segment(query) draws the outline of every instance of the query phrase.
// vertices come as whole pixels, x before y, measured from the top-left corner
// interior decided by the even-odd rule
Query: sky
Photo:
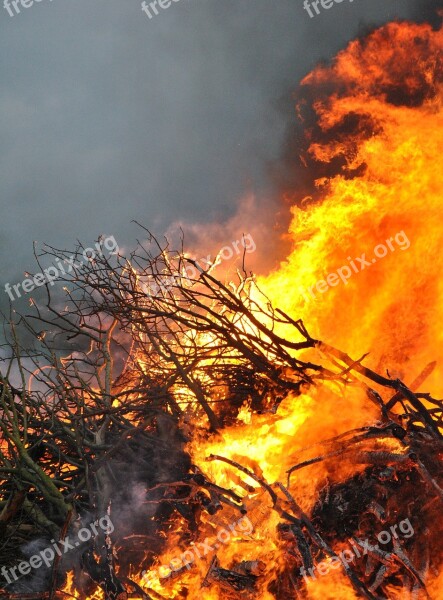
[[[140,0],[40,0],[12,17],[0,2],[0,157],[0,309],[9,303],[3,285],[21,281],[26,270],[35,271],[33,241],[71,249],[78,238],[88,247],[101,234],[115,237],[121,249],[132,248],[141,232],[131,220],[137,220],[160,236],[181,224],[188,228],[191,242],[196,231],[229,243],[239,231],[248,232],[259,223],[268,228],[283,209],[270,174],[283,152],[285,136],[295,117],[293,93],[302,77],[320,61],[330,59],[353,38],[371,28],[397,18],[421,21],[430,16],[442,3],[436,0],[345,0],[311,19],[301,0],[176,0],[151,19],[142,11]]]

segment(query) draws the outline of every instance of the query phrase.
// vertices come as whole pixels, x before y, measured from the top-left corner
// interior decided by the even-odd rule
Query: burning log
[[[212,581],[215,581],[221,585],[228,588],[229,591],[242,592],[253,589],[257,581],[257,576],[251,572],[245,572],[244,564],[239,566],[243,573],[238,570],[229,570],[221,568],[217,559],[217,557],[214,557],[207,574],[203,582],[202,587],[209,587]]]

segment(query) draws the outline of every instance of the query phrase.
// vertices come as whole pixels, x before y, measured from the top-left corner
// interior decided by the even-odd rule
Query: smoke
[[[159,485],[179,481],[187,475],[190,464],[189,456],[183,452],[183,441],[172,418],[160,414],[157,420],[157,436],[151,439],[142,433],[134,435],[134,439],[121,446],[118,458],[108,460],[103,468],[104,474],[99,478],[102,482],[106,479],[105,489],[99,490],[100,497],[107,493],[110,497],[111,517],[86,512],[79,518],[72,522],[65,538],[73,546],[67,551],[59,544],[60,551],[64,551],[57,569],[61,580],[68,571],[74,570],[80,578],[85,578],[85,569],[81,567],[85,551],[94,543],[95,536],[91,536],[91,542],[79,535],[80,530],[90,530],[95,533],[91,524],[96,523],[96,530],[110,534],[113,540],[123,544],[126,537],[138,536],[143,543],[139,545],[132,540],[124,549],[125,558],[122,563],[127,575],[132,564],[141,565],[146,560],[147,552],[157,553],[161,551],[164,540],[158,533],[158,524],[154,517],[167,517],[175,510],[170,501],[162,505],[160,501],[164,492]],[[47,591],[53,572],[53,560],[59,553],[54,552],[54,539],[42,538],[24,544],[19,550],[24,560],[46,551],[50,559],[50,566],[43,564],[37,568],[32,569],[29,575],[23,576],[6,587],[14,593],[39,593]],[[91,582],[86,577],[80,586],[84,592]],[[145,547],[146,539],[150,540],[149,548]],[[79,539],[87,542],[80,544],[75,543]]]
[[[22,281],[24,271],[33,269],[32,240],[45,241],[57,247],[70,247],[77,238],[88,244],[103,230],[111,232],[121,245],[133,245],[134,229],[130,224],[132,217],[144,223],[161,236],[174,221],[202,224],[214,222],[227,228],[243,196],[253,195],[256,209],[244,214],[242,232],[258,222],[267,224],[274,244],[283,244],[280,235],[288,229],[289,209],[280,203],[280,178],[276,190],[266,172],[284,169],[278,158],[286,123],[293,129],[292,137],[302,138],[301,129],[296,130],[292,94],[299,80],[321,60],[329,58],[361,32],[361,24],[379,25],[395,18],[435,19],[434,2],[422,0],[375,0],[342,4],[312,20],[307,17],[301,2],[257,0],[252,7],[236,0],[177,3],[151,21],[141,12],[139,2],[124,5],[116,0],[76,1],[75,5],[68,2],[41,3],[11,19],[5,14],[1,22],[0,51],[5,58],[1,104],[8,117],[3,124],[4,155],[0,170],[1,196],[9,208],[3,211],[0,238],[3,249],[0,268],[2,284]],[[291,190],[310,191],[301,168],[296,175],[291,168]],[[7,310],[8,296],[1,292],[0,306]],[[28,298],[13,304],[22,310]],[[222,242],[234,235],[226,229]],[[298,155],[294,138],[292,160]],[[283,246],[275,246],[276,255],[283,253]]]

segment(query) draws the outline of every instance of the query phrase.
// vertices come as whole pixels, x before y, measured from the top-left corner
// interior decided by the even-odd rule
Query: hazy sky
[[[132,244],[139,233],[130,220],[137,219],[161,235],[175,221],[223,223],[235,214],[240,198],[253,191],[267,198],[269,165],[280,155],[285,129],[292,114],[291,89],[321,59],[328,59],[365,28],[399,17],[420,20],[441,1],[410,0],[345,0],[310,20],[301,0],[179,0],[151,20],[142,12],[140,0],[42,0],[11,18],[0,3],[1,135],[0,188],[1,219],[0,306],[5,304],[4,283],[22,281],[25,269],[33,269],[32,240],[70,248],[78,237],[88,246],[101,233],[115,236],[120,245]],[[259,207],[256,216],[249,211],[245,218],[261,220]]]

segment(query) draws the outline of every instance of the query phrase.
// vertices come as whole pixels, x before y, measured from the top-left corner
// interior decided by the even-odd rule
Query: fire
[[[440,254],[440,194],[443,187],[443,175],[437,159],[442,145],[442,63],[443,31],[434,31],[427,25],[392,23],[349,45],[329,67],[319,67],[301,82],[310,95],[320,94],[313,103],[321,133],[319,142],[313,137],[307,153],[312,161],[325,165],[339,160],[341,166],[334,175],[316,179],[320,200],[302,203],[303,198],[294,198],[293,219],[290,228],[293,250],[277,271],[259,279],[259,285],[272,301],[295,319],[301,317],[310,325],[311,333],[345,349],[353,357],[369,351],[368,363],[374,368],[398,377],[420,370],[442,353],[440,274],[443,264]],[[244,496],[245,486],[250,486],[248,514],[254,523],[254,533],[246,540],[236,539],[216,553],[221,565],[256,560],[265,562],[267,573],[256,596],[264,600],[274,598],[266,587],[284,563],[285,551],[275,534],[278,521],[269,501],[254,480],[245,475],[236,479],[232,466],[208,459],[215,454],[260,469],[267,482],[284,481],[286,472],[295,461],[296,454],[320,438],[329,437],[376,419],[376,411],[367,405],[367,398],[354,390],[340,399],[332,385],[284,400],[275,414],[254,414],[245,406],[235,424],[208,440],[205,430],[190,443],[189,449],[194,463],[213,481]],[[179,598],[184,587],[189,600],[200,598],[211,555],[170,581],[157,580],[153,588],[164,597]],[[308,598],[356,598],[355,592],[340,571],[307,583]],[[292,481],[304,510],[311,509],[315,500],[318,482],[329,474],[323,465],[310,472],[309,481],[301,474]],[[174,536],[158,564],[168,564],[176,550],[185,550],[179,536]],[[437,393],[442,373],[439,365],[426,381],[430,391]],[[328,289],[317,283],[346,265],[345,278],[334,277]],[[343,479],[357,472],[359,467],[343,464],[339,476]],[[216,532],[217,518],[207,521],[203,535]],[[217,599],[222,592],[217,588],[205,589],[204,598]],[[319,406],[323,407],[322,423],[315,421]],[[401,445],[391,441],[391,451],[401,452]],[[355,124],[347,134],[342,134],[347,122]],[[321,95],[322,89],[338,90],[329,95]]]
[[[332,175],[316,177],[316,200],[294,197],[290,230],[293,250],[277,271],[258,279],[258,285],[274,303],[295,319],[303,318],[312,336],[343,349],[353,358],[369,352],[366,365],[393,378],[414,377],[443,353],[441,286],[441,195],[443,175],[439,162],[443,139],[443,30],[434,31],[427,25],[394,22],[351,44],[328,66],[319,67],[301,82],[306,98],[310,98],[318,123],[307,131],[310,141],[306,159],[322,173],[333,170]],[[165,551],[141,574],[133,564],[132,579],[156,598],[216,599],[227,597],[219,585],[206,586],[209,569],[215,565],[228,569],[234,564],[260,572],[254,598],[273,600],[272,583],[290,558],[283,531],[277,535],[280,520],[270,496],[250,473],[260,473],[267,483],[287,482],[287,471],[319,441],[377,421],[379,413],[360,388],[343,389],[332,382],[284,398],[275,410],[258,414],[246,403],[239,412],[236,422],[209,436],[206,424],[193,423],[193,437],[186,448],[202,476],[234,493],[253,527],[251,531],[240,527],[241,516],[235,503],[212,515],[204,514],[196,540],[182,535],[186,523],[177,518],[168,534]],[[291,475],[290,488],[304,512],[310,513],[329,479],[341,482],[360,473],[367,465],[343,460],[334,467],[323,462]],[[303,591],[310,600],[334,598],[349,600],[358,597],[341,570],[308,581]],[[428,368],[427,389],[438,397],[443,367]],[[193,552],[193,561],[171,574],[161,570],[186,552]],[[204,367],[212,363],[211,336],[203,334],[197,342],[208,349],[206,362],[193,375],[205,379]],[[379,445],[382,450],[400,455],[405,451],[399,439],[391,439]],[[188,388],[177,387],[172,391],[177,401],[189,400],[191,408],[197,406]],[[218,540],[211,551],[199,557],[194,549],[207,539]],[[78,599],[70,578],[64,591]],[[437,599],[440,589],[436,579],[431,585]],[[220,530],[229,532],[229,541],[221,541]],[[221,398],[226,390],[221,381],[217,392]],[[232,464],[241,463],[248,471],[240,472]],[[320,349],[305,351],[304,356],[319,354]],[[392,598],[407,597],[392,589]],[[190,349],[197,338],[190,338]]]
[[[259,282],[269,296],[288,313],[309,323],[312,333],[355,355],[370,351],[369,363],[383,372],[387,367],[400,375],[422,368],[441,354],[443,340],[440,325],[443,307],[440,301],[442,268],[440,220],[443,177],[438,158],[443,142],[442,79],[443,30],[433,31],[429,25],[391,23],[362,40],[353,41],[329,67],[319,67],[301,83],[314,96],[318,90],[334,88],[338,91],[315,100],[314,105],[324,142],[312,141],[308,151],[311,158],[324,166],[341,157],[342,166],[334,176],[316,182],[323,199],[305,208],[294,207],[290,232],[294,250],[277,271]],[[312,286],[346,264],[353,275],[321,293]],[[427,382],[428,389],[438,395],[442,371],[439,365]],[[356,273],[348,261],[364,254],[370,263]],[[375,259],[374,250],[381,243],[388,249],[385,257]],[[409,243],[400,247],[394,243],[395,235],[402,232]],[[349,137],[343,134],[343,129],[353,119],[354,125]],[[385,243],[392,238],[393,251]],[[349,172],[360,173],[351,178]]]
[[[77,599],[81,600],[84,596],[80,591],[76,589],[74,581],[74,574],[72,570],[67,573],[67,578],[66,583],[63,590],[63,594],[68,597]],[[88,596],[87,600],[105,600],[104,593],[102,590],[98,590],[92,595]]]

